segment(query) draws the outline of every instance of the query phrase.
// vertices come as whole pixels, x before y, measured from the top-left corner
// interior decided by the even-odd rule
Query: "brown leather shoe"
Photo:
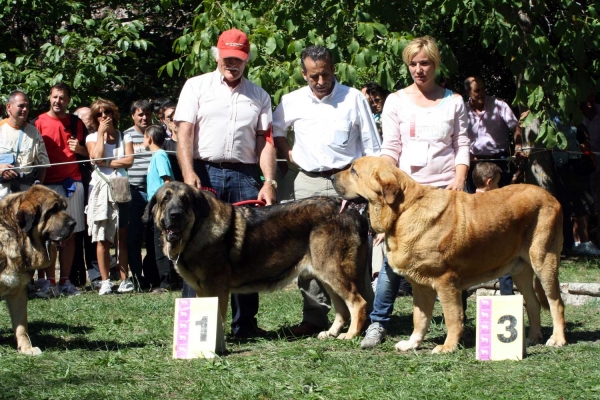
[[[314,336],[318,335],[319,333],[327,330],[327,328],[324,328],[307,321],[304,321],[298,325],[288,328],[288,332],[295,337]]]

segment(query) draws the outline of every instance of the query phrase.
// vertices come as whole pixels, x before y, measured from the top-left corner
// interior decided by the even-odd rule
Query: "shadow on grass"
[[[111,351],[126,348],[140,348],[145,347],[148,343],[134,341],[124,342],[120,342],[108,340],[91,340],[87,339],[86,334],[94,331],[93,327],[81,325],[73,326],[64,323],[44,322],[30,322],[28,332],[33,345],[47,351],[58,350],[77,350],[79,349],[91,351]],[[16,344],[12,330],[0,329],[0,345],[7,345],[14,347]],[[69,337],[64,339],[65,334]]]

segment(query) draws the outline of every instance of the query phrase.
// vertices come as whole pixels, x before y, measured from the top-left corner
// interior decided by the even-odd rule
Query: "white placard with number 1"
[[[511,296],[483,296],[477,297],[476,355],[477,360],[521,360],[523,356],[524,342],[523,313],[523,295],[513,295]]]
[[[173,347],[173,358],[182,358],[186,359],[195,358],[214,358],[216,354],[222,353],[225,349],[225,344],[222,324],[219,309],[217,297],[210,297],[206,298],[180,298],[176,299],[175,308],[175,317]]]

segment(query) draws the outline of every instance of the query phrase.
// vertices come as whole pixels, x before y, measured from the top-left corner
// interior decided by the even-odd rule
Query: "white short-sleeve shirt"
[[[188,79],[181,92],[175,113],[174,120],[179,122],[183,121],[194,124],[194,139],[193,158],[214,162],[238,162],[250,164],[255,164],[258,160],[255,152],[257,131],[268,131],[272,122],[271,98],[263,89],[243,77],[238,85],[232,91],[224,80],[219,70]]]

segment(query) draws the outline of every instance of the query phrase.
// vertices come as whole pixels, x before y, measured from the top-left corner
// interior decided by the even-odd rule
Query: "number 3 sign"
[[[215,354],[222,353],[225,348],[223,330],[218,305],[218,298],[213,297],[209,298],[176,298],[175,312],[173,358],[213,358]]]
[[[477,360],[503,360],[508,359],[521,360],[523,356],[524,331],[523,326],[523,298],[520,294],[511,296],[482,296],[477,298],[476,356]]]

